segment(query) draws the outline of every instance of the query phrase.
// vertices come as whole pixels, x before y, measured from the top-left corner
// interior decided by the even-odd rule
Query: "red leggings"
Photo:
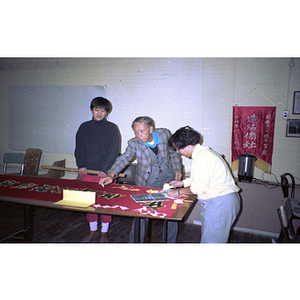
[[[81,180],[84,181],[100,182],[99,181],[100,176],[95,176],[87,175],[82,174],[81,176]],[[88,213],[86,218],[88,222],[93,222],[98,220],[98,214]],[[101,215],[101,222],[104,223],[110,223],[112,221],[112,217],[109,215]]]

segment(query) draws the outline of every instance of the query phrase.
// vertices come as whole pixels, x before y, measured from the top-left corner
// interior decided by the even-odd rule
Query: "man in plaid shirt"
[[[137,118],[133,121],[131,126],[135,133],[135,137],[129,140],[125,153],[118,157],[108,172],[107,176],[100,179],[99,184],[104,186],[113,182],[114,178],[132,161],[136,158],[137,162],[135,181],[135,186],[144,186],[158,189],[162,189],[164,183],[168,183],[173,180],[180,180],[182,176],[182,166],[180,156],[177,152],[168,145],[168,141],[171,136],[170,130],[163,128],[155,129],[155,127],[153,119],[147,116],[142,116]],[[177,222],[172,222],[168,221],[168,233],[167,242],[176,242],[178,227]],[[141,229],[140,240],[143,241],[145,234],[145,220],[141,218]],[[129,238],[129,242],[133,241],[134,232],[133,225]]]

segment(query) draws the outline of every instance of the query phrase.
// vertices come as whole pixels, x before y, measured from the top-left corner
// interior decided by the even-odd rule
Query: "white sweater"
[[[184,180],[184,187],[190,186],[192,193],[197,194],[197,198],[202,200],[206,200],[217,197],[223,196],[230,193],[238,192],[240,189],[236,184],[231,172],[231,170],[225,160],[219,154],[208,147],[197,144],[192,154],[192,158],[193,160],[191,170],[191,177]]]

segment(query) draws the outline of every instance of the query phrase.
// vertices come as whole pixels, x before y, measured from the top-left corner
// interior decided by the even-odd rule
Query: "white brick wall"
[[[277,176],[288,171],[300,178],[299,158],[300,144],[298,138],[285,138],[285,131],[286,122],[282,118],[282,111],[288,109],[292,118],[299,118],[298,115],[291,115],[292,103],[292,91],[299,90],[299,59],[294,60],[296,65],[292,70],[290,86],[290,96],[287,100],[287,88],[289,69],[289,58],[273,59],[198,58],[102,58],[97,59],[38,59],[0,60],[0,97],[1,101],[0,120],[0,157],[9,150],[8,137],[8,85],[107,85],[107,96],[113,104],[113,110],[108,120],[116,123],[120,129],[122,137],[122,151],[124,151],[128,140],[133,136],[130,124],[138,115],[149,115],[155,120],[157,127],[167,127],[173,132],[182,126],[189,125],[200,131],[204,136],[204,143],[222,154],[230,161],[231,147],[232,106],[238,102],[254,88],[259,88],[277,107],[275,143],[274,148],[272,172]],[[67,158],[67,166],[72,167],[76,166],[73,154],[49,153],[43,152],[41,164],[51,164],[56,160]],[[238,105],[273,105],[258,93],[253,93]],[[190,170],[191,161],[184,158],[183,161],[186,167],[186,172]],[[255,170],[255,176],[261,178],[260,170]]]

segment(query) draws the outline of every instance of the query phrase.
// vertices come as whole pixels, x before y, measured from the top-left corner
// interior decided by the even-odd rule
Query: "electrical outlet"
[[[283,119],[288,119],[288,111],[286,110],[284,111],[283,112]]]

